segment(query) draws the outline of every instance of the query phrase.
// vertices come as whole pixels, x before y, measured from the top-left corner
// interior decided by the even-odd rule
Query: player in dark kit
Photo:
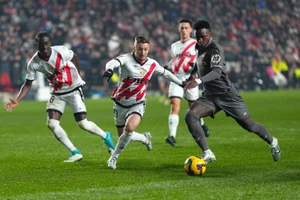
[[[231,116],[242,127],[249,132],[253,132],[270,145],[272,156],[274,161],[278,161],[280,157],[280,150],[277,139],[271,136],[267,129],[262,125],[253,121],[246,107],[242,98],[236,90],[228,78],[227,74],[225,72],[225,61],[223,48],[213,41],[210,25],[206,20],[199,20],[194,24],[195,34],[197,41],[196,47],[198,51],[197,58],[197,64],[193,69],[190,77],[186,82],[185,89],[190,89],[198,86],[198,85],[203,83],[204,87],[203,97],[200,97],[190,108],[187,112],[185,118],[188,128],[194,139],[203,152],[202,158],[208,163],[216,160],[216,157],[210,149],[207,142],[204,132],[199,123],[199,118],[210,116],[213,118],[215,114],[222,110],[226,113],[227,116]],[[198,78],[195,77],[196,73],[202,75]]]

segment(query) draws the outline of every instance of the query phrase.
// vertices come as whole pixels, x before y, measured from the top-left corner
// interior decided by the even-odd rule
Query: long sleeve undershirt
[[[202,83],[210,82],[211,81],[221,77],[221,75],[222,69],[218,67],[213,67],[211,72],[210,72],[204,76],[200,77],[200,78],[202,81]]]

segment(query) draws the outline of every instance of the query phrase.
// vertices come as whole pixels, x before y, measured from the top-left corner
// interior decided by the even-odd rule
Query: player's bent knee
[[[48,119],[46,123],[47,127],[51,130],[54,130],[58,125],[59,127],[59,121],[54,119]]]
[[[190,110],[188,110],[185,115],[185,119],[186,123],[188,123],[198,121],[198,118],[195,114],[195,113]]]
[[[90,130],[91,128],[90,122],[86,119],[82,120],[77,122],[77,123],[80,128],[84,130]]]
[[[130,133],[134,131],[134,127],[129,125],[126,125],[125,128],[125,132]]]

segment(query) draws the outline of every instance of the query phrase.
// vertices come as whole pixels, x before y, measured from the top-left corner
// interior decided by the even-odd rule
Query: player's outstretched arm
[[[107,63],[105,67],[105,71],[106,70],[103,75],[103,77],[106,77],[107,78],[107,82],[109,82],[109,81],[113,75],[113,69],[119,67],[120,67],[120,62],[115,59],[113,59],[108,62]]]
[[[16,98],[17,99],[10,99],[9,98],[10,102],[4,105],[4,110],[5,108],[8,112],[12,112],[13,108],[15,108],[22,99],[26,96],[30,89],[33,81],[31,80],[26,80],[26,81],[22,86]]]
[[[183,86],[183,82],[180,80],[173,74],[169,71],[167,70],[166,69],[163,75],[164,77],[173,82],[177,84],[178,85]]]
[[[221,77],[222,69],[223,68],[217,67],[213,67],[211,73],[210,71],[207,75],[197,78],[195,76],[191,76],[190,78],[191,79],[187,81],[184,88],[187,89],[191,89],[196,87],[200,84],[209,82]]]

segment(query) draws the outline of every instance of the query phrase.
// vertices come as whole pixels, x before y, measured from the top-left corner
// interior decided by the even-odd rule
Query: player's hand
[[[189,78],[188,78],[183,82],[187,82],[191,80],[195,80],[196,78],[196,76],[194,75],[190,75]]]
[[[201,79],[194,79],[196,78],[192,79],[186,82],[184,89],[189,90],[187,89],[192,89],[196,87],[198,87],[198,85],[202,83]]]
[[[9,97],[10,102],[4,105],[4,110],[5,108],[8,112],[12,112],[13,108],[14,108],[18,105],[19,101],[16,99],[10,99]]]
[[[185,88],[187,81],[182,81],[182,84],[178,85],[181,86],[183,88]]]
[[[109,81],[113,75],[113,70],[112,69],[108,69],[108,70],[104,72],[103,77],[107,77],[107,82],[109,82]]]

